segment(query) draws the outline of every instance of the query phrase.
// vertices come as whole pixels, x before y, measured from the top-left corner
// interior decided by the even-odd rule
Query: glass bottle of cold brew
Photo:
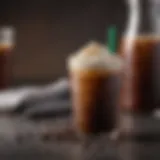
[[[120,105],[120,110],[125,111],[132,113],[151,113],[155,108],[155,89],[154,85],[155,77],[155,57],[158,51],[157,47],[160,42],[160,36],[157,32],[155,20],[153,16],[153,11],[152,9],[153,5],[153,1],[147,0],[128,0],[127,3],[128,3],[130,15],[127,28],[125,34],[122,38],[120,45],[120,53],[124,59],[124,69],[122,75],[122,84],[120,94],[120,100],[119,107]]]

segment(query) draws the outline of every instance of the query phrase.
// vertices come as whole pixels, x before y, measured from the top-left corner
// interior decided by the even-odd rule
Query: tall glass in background
[[[14,48],[15,42],[15,38],[14,40],[15,36],[14,29],[11,27],[0,27],[0,89],[5,89],[10,86],[11,82],[12,69],[11,62],[11,56]]]

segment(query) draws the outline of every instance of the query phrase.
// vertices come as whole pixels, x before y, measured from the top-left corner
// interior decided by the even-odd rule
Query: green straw
[[[111,26],[107,31],[107,44],[108,48],[111,53],[111,54],[115,54],[117,50],[117,28],[115,26]]]

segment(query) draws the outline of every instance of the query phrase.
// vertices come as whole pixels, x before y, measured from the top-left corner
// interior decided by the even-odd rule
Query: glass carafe
[[[160,6],[156,11],[155,8],[159,6],[155,3],[160,3],[160,2],[151,0],[127,0],[129,8],[129,19],[126,31],[124,35],[121,40],[120,47],[120,53],[124,59],[124,69],[122,75],[122,84],[120,94],[120,102],[119,104],[120,110],[127,111],[135,113],[150,113],[156,108],[156,104],[158,100],[158,85],[160,77],[156,72],[158,71],[158,64],[160,64],[160,32],[158,17],[158,12],[160,12]],[[159,58],[156,57],[159,56]]]

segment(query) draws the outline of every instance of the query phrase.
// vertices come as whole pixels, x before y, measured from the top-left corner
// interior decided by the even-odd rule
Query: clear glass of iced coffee
[[[70,76],[72,92],[73,108],[73,120],[76,131],[80,131],[82,133],[96,133],[104,131],[109,131],[114,128],[115,122],[115,109],[113,103],[114,99],[112,95],[116,93],[112,89],[116,86],[117,80],[115,75],[121,70],[122,66],[122,60],[120,57],[111,55],[108,52],[105,46],[95,42],[91,42],[81,49],[75,54],[74,54],[69,58],[68,65]]]

